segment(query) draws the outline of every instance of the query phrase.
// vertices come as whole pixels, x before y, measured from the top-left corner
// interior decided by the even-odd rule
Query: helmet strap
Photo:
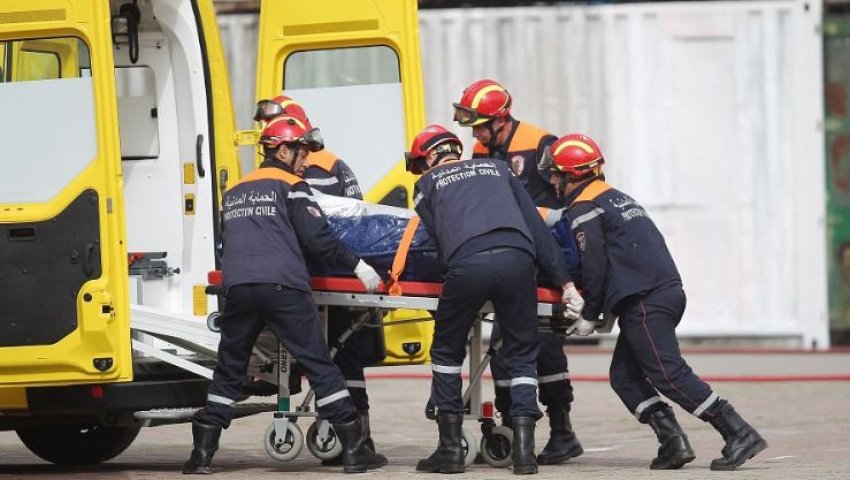
[[[503,118],[503,123],[498,129],[494,129],[493,126],[497,119],[495,118],[491,121],[486,124],[486,128],[490,134],[490,139],[488,143],[488,149],[492,151],[497,149],[502,144],[498,140],[498,136],[500,135],[507,125],[508,118],[507,116]]]

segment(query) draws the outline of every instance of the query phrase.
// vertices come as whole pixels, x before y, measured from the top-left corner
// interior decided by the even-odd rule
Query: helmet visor
[[[261,122],[267,122],[279,115],[283,113],[283,107],[279,104],[271,100],[262,100],[257,103],[254,117],[254,121]]]
[[[303,138],[304,143],[306,144],[311,152],[316,152],[320,151],[324,149],[324,145],[323,138],[319,129],[317,128],[313,128],[306,133]]]
[[[454,111],[454,119],[460,126],[470,127],[480,125],[492,120],[492,117],[485,115],[479,114],[476,110],[469,107],[466,107],[457,103],[453,103]]]
[[[405,167],[408,172],[418,175],[423,173],[420,165],[417,161],[417,157],[413,153],[409,151],[404,153],[405,159]]]

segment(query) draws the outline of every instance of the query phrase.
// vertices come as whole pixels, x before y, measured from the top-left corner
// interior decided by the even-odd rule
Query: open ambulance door
[[[403,157],[413,138],[425,126],[424,98],[420,54],[417,0],[262,0],[260,17],[256,90],[258,99],[271,98],[284,92],[303,105],[313,126],[320,128],[326,147],[349,165],[357,177],[367,201],[411,208],[414,177],[405,171]],[[433,329],[433,322],[402,323],[390,326],[395,320],[428,319],[427,312],[398,311],[387,316],[385,330],[386,364],[422,363],[427,360]]]
[[[405,172],[403,156],[413,138],[424,126],[424,98],[421,69],[417,4],[416,0],[317,0],[309,2],[293,0],[263,0],[260,13],[257,89],[258,99],[274,97],[284,91],[304,106],[313,125],[320,128],[327,147],[351,166],[368,201],[412,208],[413,176]]]
[[[110,23],[109,3],[98,0],[14,0],[0,2],[0,216],[0,376],[3,385],[50,385],[84,382],[128,380],[132,378],[122,184]]]

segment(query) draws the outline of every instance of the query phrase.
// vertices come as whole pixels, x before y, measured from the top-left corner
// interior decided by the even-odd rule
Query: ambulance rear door
[[[257,98],[270,98],[283,92],[298,100],[305,108],[313,125],[320,128],[327,147],[353,168],[367,200],[411,208],[413,177],[404,170],[403,154],[413,137],[424,125],[424,99],[421,70],[417,2],[413,0],[316,0],[308,2],[293,0],[262,0],[258,50]]]
[[[103,0],[7,0],[0,3],[0,225],[0,377],[3,386],[46,385],[127,380],[132,378],[122,186],[109,5]]]

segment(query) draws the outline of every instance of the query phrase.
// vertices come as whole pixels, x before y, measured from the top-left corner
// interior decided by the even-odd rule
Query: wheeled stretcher
[[[234,418],[264,412],[273,412],[273,420],[263,435],[266,452],[277,461],[288,461],[297,457],[305,444],[313,455],[321,459],[332,459],[341,454],[342,449],[328,422],[316,418],[312,392],[308,391],[297,405],[293,405],[293,396],[290,389],[293,363],[288,352],[274,340],[272,344],[278,351],[255,347],[248,373],[271,387],[277,401],[264,403],[240,402],[234,405]],[[354,323],[335,340],[334,345],[342,345],[357,331],[364,328],[382,328],[390,326],[395,322],[380,319],[397,310],[436,311],[443,284],[434,282],[396,281],[374,293],[367,293],[358,279],[337,277],[312,277],[313,298],[319,309],[321,323],[327,332],[329,306],[343,307],[362,312]],[[190,318],[182,318],[136,304],[132,311],[133,349],[211,380],[218,347],[217,319],[220,312],[213,312],[205,325]],[[468,419],[480,420],[483,437],[479,443],[471,430],[464,428],[463,435],[467,463],[471,463],[480,449],[484,460],[496,467],[510,464],[511,430],[494,424],[492,402],[482,402],[480,383],[494,349],[485,351],[482,341],[482,325],[493,310],[488,301],[482,308],[469,336],[469,382],[464,395]],[[540,328],[566,329],[560,290],[538,288],[538,314],[541,320]],[[150,410],[135,412],[136,419],[147,426],[185,421],[196,411],[198,407]],[[220,273],[211,272],[209,294],[221,294]],[[304,435],[297,422],[300,418],[315,418]],[[155,345],[153,341],[166,342],[188,352],[179,354],[173,349]],[[432,322],[430,314],[417,318],[410,318],[396,322]]]
[[[336,340],[336,344],[344,344],[345,340],[360,328],[381,328],[385,324],[375,324],[373,320],[395,309],[436,311],[442,283],[402,281],[393,286],[402,293],[394,296],[385,290],[374,293],[365,292],[361,283],[354,278],[312,277],[313,300],[320,308],[320,318],[325,328],[329,320],[327,306],[345,307],[363,311],[358,320]],[[274,414],[274,420],[265,433],[264,442],[268,455],[285,462],[298,456],[305,441],[311,453],[321,459],[331,459],[341,454],[341,445],[337,442],[328,422],[318,419],[308,428],[305,440],[296,422],[299,417],[316,417],[311,405],[313,398],[312,392],[308,392],[301,403],[294,410],[290,408],[289,377],[292,371],[289,355],[281,345],[279,352],[277,374],[278,396],[278,409]],[[463,399],[467,407],[467,418],[481,421],[483,438],[478,443],[470,430],[464,428],[463,435],[467,464],[471,464],[479,450],[486,462],[496,467],[510,464],[510,444],[512,437],[509,428],[494,425],[492,402],[482,402],[480,386],[484,371],[494,352],[492,347],[485,353],[482,341],[482,324],[494,310],[488,301],[481,309],[469,337],[469,382]],[[541,319],[541,328],[563,329],[567,326],[564,321],[560,290],[538,288],[538,315]],[[403,321],[432,321],[431,317]]]

